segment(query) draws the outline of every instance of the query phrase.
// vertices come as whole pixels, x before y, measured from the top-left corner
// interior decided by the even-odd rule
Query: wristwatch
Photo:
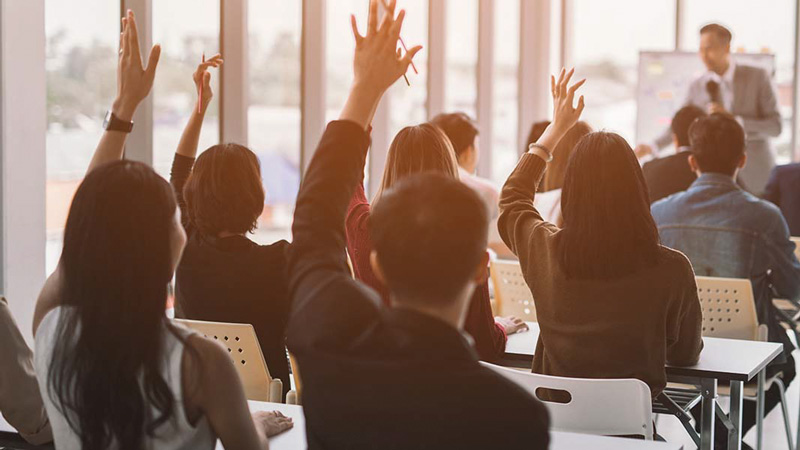
[[[537,156],[541,158],[546,163],[552,162],[553,156],[552,152],[544,146],[536,143],[529,144],[528,152]]]
[[[103,125],[103,128],[108,131],[117,131],[126,133],[130,133],[132,131],[134,123],[132,121],[128,122],[121,119],[114,115],[113,112],[109,110],[106,115]]]

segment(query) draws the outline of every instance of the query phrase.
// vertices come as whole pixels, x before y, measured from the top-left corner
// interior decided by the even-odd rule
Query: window
[[[492,179],[498,186],[503,184],[518,160],[519,151],[517,142],[518,130],[518,91],[520,24],[520,0],[496,0],[495,4],[494,19],[494,60],[492,93],[493,99],[492,121],[493,125],[493,138],[491,144],[492,170]]]
[[[448,0],[446,14],[446,46],[446,65],[445,112],[463,112],[476,120],[477,80],[478,42],[478,0]]]
[[[326,33],[326,121],[335,120],[343,107],[353,78],[353,55],[355,47],[355,41],[351,30],[350,15],[354,14],[357,20],[359,31],[363,36],[367,31],[368,2],[363,0],[337,0],[327,4]]]
[[[398,0],[396,10],[406,9],[406,15],[401,36],[409,49],[421,44],[423,48],[416,56],[414,60],[418,75],[410,66],[407,75],[411,86],[408,86],[402,78],[390,88],[388,95],[391,99],[389,134],[392,138],[404,127],[419,124],[427,120],[426,102],[427,98],[427,75],[428,0]]]
[[[47,98],[47,124],[46,147],[47,174],[46,195],[46,269],[49,274],[55,269],[61,252],[64,226],[72,198],[87,168],[94,150],[102,134],[102,124],[105,112],[110,108],[116,93],[116,68],[120,26],[120,3],[107,0],[87,0],[77,3],[60,0],[46,0],[45,7]]]
[[[587,107],[582,118],[596,129],[606,129],[619,133],[631,144],[635,143],[636,102],[639,52],[643,50],[674,50],[675,36],[675,0],[610,0],[599,2],[592,0],[573,0],[572,23],[568,28],[570,35],[567,41],[573,44],[567,53],[573,57],[567,63],[576,66],[575,79],[588,78],[589,82],[581,89],[587,100]]]
[[[153,166],[160,175],[168,177],[175,150],[183,130],[196,103],[197,94],[191,77],[204,54],[209,57],[220,51],[220,0],[171,0],[153,2],[153,43],[161,43],[162,52],[152,94],[154,98],[153,123]],[[220,95],[219,72],[215,70],[212,74],[212,86],[215,98],[207,112],[199,143],[199,152],[219,142],[219,101]]]
[[[300,98],[302,3],[279,0],[252,0],[249,4],[249,62],[250,76],[248,122],[249,146],[257,155],[261,163],[261,171],[266,194],[266,204],[255,233],[255,240],[265,244],[281,239],[289,239],[294,206],[300,179],[300,135],[301,131]]]
[[[779,162],[788,162],[791,158],[791,128],[793,80],[795,17],[795,2],[790,0],[771,0],[760,7],[754,7],[753,3],[746,0],[715,0],[702,2],[686,2],[685,21],[681,38],[682,50],[696,51],[699,44],[699,31],[702,26],[710,22],[720,23],[730,29],[733,35],[733,39],[731,47],[733,52],[763,53],[774,53],[776,60],[776,72],[774,80],[777,86],[779,104],[784,122],[783,133],[772,142],[777,151]]]

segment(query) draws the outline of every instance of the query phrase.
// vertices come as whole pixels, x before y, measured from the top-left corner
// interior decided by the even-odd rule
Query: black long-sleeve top
[[[298,360],[303,386],[303,400],[309,448],[388,449],[433,448],[501,448],[521,445],[534,449],[546,449],[549,441],[547,412],[543,405],[519,387],[479,363],[476,354],[462,333],[435,317],[403,308],[385,308],[376,292],[350,277],[345,255],[345,217],[349,201],[363,171],[369,139],[364,130],[354,123],[339,120],[330,124],[320,142],[300,190],[293,225],[294,240],[289,258],[289,280],[292,308],[287,335],[288,346]]]
[[[194,158],[176,154],[172,165],[171,180],[182,215],[182,220],[188,236],[186,247],[176,273],[176,317],[197,320],[252,324],[254,328],[271,376],[282,380],[285,395],[290,388],[289,367],[286,354],[285,332],[288,319],[289,303],[286,268],[286,256],[289,243],[283,240],[270,245],[261,246],[244,236],[224,237],[206,236],[194,227],[188,213],[183,193],[183,188],[192,170]]]

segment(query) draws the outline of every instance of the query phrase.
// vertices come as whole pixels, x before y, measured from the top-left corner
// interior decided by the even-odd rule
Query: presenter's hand
[[[514,334],[519,332],[528,331],[529,327],[525,322],[518,318],[514,316],[509,316],[507,317],[495,317],[495,322],[501,326],[502,326],[507,336]]]
[[[634,149],[635,156],[639,159],[641,159],[649,155],[654,154],[653,148],[646,144],[638,144]]]
[[[731,115],[731,113],[725,109],[725,108],[722,104],[714,102],[713,102],[708,105],[708,114],[718,114]]]
[[[293,418],[287,417],[278,411],[259,411],[251,414],[255,423],[262,428],[267,437],[271,437],[281,433],[293,427]]]
[[[139,47],[138,30],[134,13],[130,9],[122,20],[123,31],[120,36],[120,49],[117,76],[117,82],[118,92],[111,111],[122,120],[130,121],[137,107],[149,94],[152,88],[158,62],[160,57],[161,49],[159,45],[153,46],[149,56],[147,67],[143,66],[141,52]]]

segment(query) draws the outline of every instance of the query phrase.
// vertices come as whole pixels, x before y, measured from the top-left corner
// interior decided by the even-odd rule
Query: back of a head
[[[537,142],[551,122],[549,121],[540,121],[536,122],[532,125],[527,138],[525,146],[520,153],[524,154],[528,151],[530,144]]]
[[[678,146],[682,147],[686,147],[690,145],[689,132],[690,127],[696,119],[707,115],[703,109],[694,105],[687,105],[680,109],[674,116],[671,123],[671,130],[677,141]]]
[[[732,39],[732,34],[730,30],[726,27],[720,24],[716,23],[709,23],[700,28],[700,34],[702,35],[708,33],[713,34],[719,41],[721,43],[726,45],[731,43]]]
[[[83,448],[108,448],[112,439],[126,443],[119,448],[133,448],[142,442],[147,419],[158,421],[172,414],[173,398],[165,380],[160,377],[161,345],[164,337],[167,290],[173,271],[173,234],[177,228],[175,199],[170,185],[145,164],[128,161],[118,161],[97,168],[88,173],[75,194],[65,228],[64,245],[60,263],[62,304],[71,307],[59,322],[48,379],[49,392],[82,440]],[[160,415],[150,415],[154,404]],[[144,394],[139,380],[144,375]]]
[[[562,188],[563,187],[566,170],[570,157],[577,143],[585,136],[593,131],[591,127],[585,122],[579,121],[564,135],[553,150],[553,159],[549,165],[542,182],[542,191],[548,191]]]
[[[580,279],[610,279],[625,276],[656,263],[659,249],[659,239],[656,225],[651,215],[647,189],[640,166],[629,144],[618,134],[607,132],[595,132],[587,135],[578,142],[568,163],[562,197],[563,228],[561,233],[559,250],[562,267],[568,277]]]
[[[440,128],[446,135],[452,144],[456,157],[460,158],[462,154],[475,145],[475,140],[478,134],[478,130],[472,119],[464,113],[450,113],[446,114],[440,114],[433,118],[430,123]]]
[[[374,200],[377,200],[398,182],[409,176],[422,173],[431,172],[438,173],[458,180],[458,166],[453,147],[450,141],[441,129],[429,123],[404,128],[397,134],[390,146],[388,153],[382,181]]]
[[[692,148],[691,151],[701,172],[718,173],[733,176],[745,152],[745,134],[743,129],[733,117],[723,114],[713,114],[698,119],[690,126],[689,137]]]
[[[263,189],[258,158],[252,151],[238,144],[222,144],[211,147],[199,156],[194,166],[193,171],[184,188],[184,196],[186,200],[189,219],[200,232],[209,236],[216,236],[222,232],[241,234],[253,231],[256,227],[258,219],[264,208],[265,193]]]
[[[473,190],[456,179],[439,174],[428,173],[409,177],[387,190],[373,208],[370,219],[371,239],[390,291],[395,298],[411,301],[421,301],[433,306],[438,302],[451,302],[472,278],[486,251],[488,227],[488,212],[484,203]]]

